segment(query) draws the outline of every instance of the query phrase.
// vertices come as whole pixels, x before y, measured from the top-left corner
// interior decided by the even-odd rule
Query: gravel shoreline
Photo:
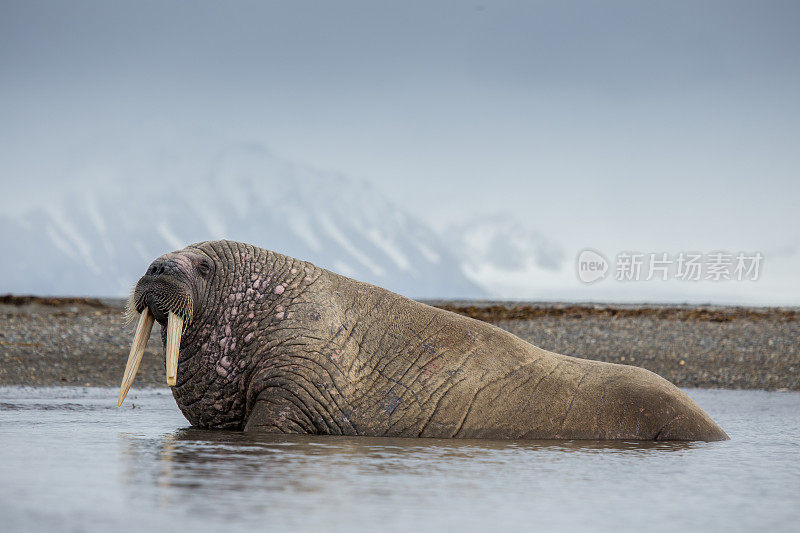
[[[492,323],[542,348],[584,358],[646,367],[680,386],[738,389],[800,390],[800,308],[762,308],[707,306],[588,304],[470,301],[426,301],[433,305]],[[0,386],[119,386],[132,336],[132,326],[126,326],[123,317],[124,301],[119,299],[51,298],[4,296],[0,298]],[[141,365],[134,387],[165,387],[163,353],[156,325]]]

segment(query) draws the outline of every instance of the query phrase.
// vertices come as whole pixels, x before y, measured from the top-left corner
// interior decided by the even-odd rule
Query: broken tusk
[[[154,317],[147,307],[145,308],[140,315],[139,319],[124,373],[118,398],[118,407],[122,404],[132,384],[137,372],[154,323]]]
[[[179,350],[184,319],[170,311],[168,315],[166,350],[166,374],[168,386],[174,386],[176,383]]]

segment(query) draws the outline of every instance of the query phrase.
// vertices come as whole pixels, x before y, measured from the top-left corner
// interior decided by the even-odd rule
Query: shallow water
[[[696,390],[688,391],[733,438],[721,443],[510,442],[372,438],[247,436],[233,432],[213,432],[190,429],[167,390],[132,392],[123,408],[115,408],[117,391],[110,389],[57,388],[53,389],[0,388],[0,531],[92,531],[190,528],[197,532],[256,526],[263,528],[338,531],[365,530],[472,531],[532,529],[614,531],[643,527],[651,531],[699,530],[752,531],[797,531],[800,518],[800,394],[784,392]]]

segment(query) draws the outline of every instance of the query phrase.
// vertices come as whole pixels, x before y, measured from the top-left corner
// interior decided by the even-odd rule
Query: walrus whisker
[[[139,306],[139,302],[136,295],[135,286],[131,291],[126,304],[124,314],[123,312],[125,326],[128,326],[132,324],[136,321],[140,314],[137,310]]]
[[[118,398],[118,407],[122,404],[132,384],[137,372],[154,323],[154,317],[149,309],[145,308],[140,315],[139,319],[124,373]]]

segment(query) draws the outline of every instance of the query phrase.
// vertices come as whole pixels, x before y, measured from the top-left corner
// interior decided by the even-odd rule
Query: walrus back
[[[432,307],[275,252],[230,240],[199,243],[156,259],[137,285],[136,311],[142,313],[118,400],[124,398],[154,320],[167,323],[162,339],[167,357],[167,379],[181,411],[195,426],[302,433],[421,437],[683,439],[712,440],[726,436],[700,408],[673,385],[645,370],[578,359],[542,350],[495,326]]]
[[[597,439],[716,440],[728,438],[712,419],[683,392],[659,376],[642,368],[580,359],[543,350],[496,326],[417,302],[378,287],[329,272],[323,293],[328,314],[327,328],[350,331],[345,342],[338,344],[336,365],[348,369],[347,382],[342,386],[350,405],[350,412],[368,434],[399,436],[517,439]]]

